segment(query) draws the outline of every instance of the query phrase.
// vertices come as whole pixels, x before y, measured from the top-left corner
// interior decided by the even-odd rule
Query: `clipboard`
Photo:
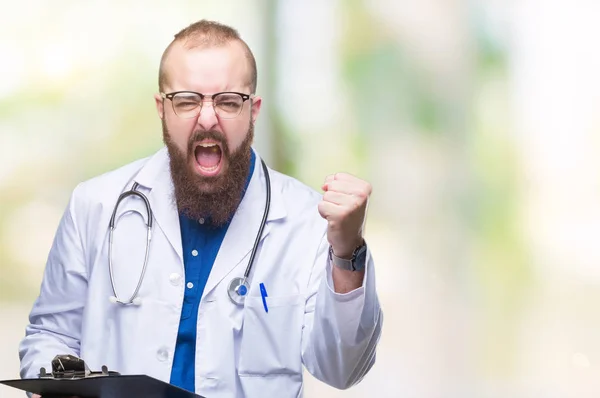
[[[0,381],[2,384],[28,392],[39,394],[44,398],[51,396],[77,396],[83,398],[129,398],[133,397],[156,398],[205,398],[190,392],[146,375],[116,375],[114,376],[85,378],[79,379],[23,379]]]
[[[90,372],[81,359],[70,356],[57,356],[53,362],[53,371],[50,375],[41,367],[40,378],[8,380],[0,381],[0,383],[15,388],[40,395],[44,398],[52,396],[75,396],[83,398],[129,398],[133,397],[156,398],[205,398],[198,395],[147,375],[121,375],[116,372],[109,372],[104,365],[101,372]],[[62,363],[56,367],[62,366],[62,370],[56,370],[54,365],[62,359]],[[73,362],[68,366],[63,366],[66,360]]]

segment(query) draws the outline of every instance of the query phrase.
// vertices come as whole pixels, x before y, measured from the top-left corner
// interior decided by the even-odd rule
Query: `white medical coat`
[[[376,292],[373,261],[369,251],[363,286],[347,294],[336,294],[332,288],[325,220],[318,215],[317,206],[321,195],[292,178],[271,170],[272,197],[270,210],[251,274],[249,294],[243,306],[233,304],[226,291],[231,278],[243,275],[263,215],[266,187],[263,170],[258,157],[250,184],[224,238],[206,285],[199,305],[195,362],[195,392],[208,398],[227,397],[302,397],[302,364],[315,377],[337,388],[347,388],[360,381],[373,365],[382,325],[382,314]],[[41,366],[48,368],[56,354],[71,354],[81,357],[92,370],[99,370],[103,365],[122,374],[145,374],[169,382],[185,288],[185,278],[179,220],[174,198],[167,151],[163,148],[155,154],[80,184],[74,190],[59,226],[49,254],[39,295],[30,314],[30,323],[20,347],[21,378],[37,377]],[[141,306],[124,306],[108,301],[112,293],[108,263],[108,223],[119,194],[130,189],[135,181],[148,197],[155,218],[147,268],[139,294]],[[145,244],[145,208],[141,200],[131,197],[122,201],[117,214],[119,218],[113,245],[114,278],[120,299],[128,299],[135,290],[143,264]],[[264,309],[259,287],[261,282],[266,286],[268,313]],[[144,215],[144,220],[137,214],[130,209],[139,209]]]

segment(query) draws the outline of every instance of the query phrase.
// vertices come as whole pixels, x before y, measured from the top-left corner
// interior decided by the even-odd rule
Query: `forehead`
[[[167,79],[167,87],[172,91],[185,90],[191,90],[209,94],[215,92],[231,90],[242,91],[248,84],[250,71],[245,52],[241,44],[235,41],[231,41],[219,46],[208,46],[187,48],[181,43],[174,43],[163,66]]]

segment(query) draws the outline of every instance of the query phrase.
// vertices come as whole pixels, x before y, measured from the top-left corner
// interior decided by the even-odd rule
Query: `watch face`
[[[357,259],[359,257],[365,258],[366,256],[366,251],[367,253],[366,246],[362,246],[357,255]]]
[[[366,245],[363,245],[363,246],[359,248],[356,254],[356,257],[353,263],[353,268],[356,270],[363,270],[366,264]]]

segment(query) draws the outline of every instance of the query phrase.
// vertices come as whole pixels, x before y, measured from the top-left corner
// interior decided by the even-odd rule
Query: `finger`
[[[334,174],[330,174],[332,175],[329,175],[325,178],[324,182],[321,187],[322,190],[327,191],[328,189],[328,183],[334,180],[335,177]]]
[[[318,209],[320,216],[329,221],[332,218],[336,218],[344,210],[340,206],[334,203],[329,202],[325,201],[321,201],[318,205]]]
[[[335,174],[331,174],[326,177],[324,182],[326,183],[331,181],[335,180]]]
[[[335,180],[334,180],[327,183],[328,189],[326,190],[347,194],[352,194],[354,190],[355,189],[353,184],[347,181]]]
[[[333,191],[346,194],[351,195],[362,198],[367,198],[370,194],[370,185],[367,183],[358,183],[340,180],[335,180],[327,184],[327,191]]]
[[[335,180],[346,181],[361,181],[358,178],[348,173],[340,172],[334,174],[334,178]]]
[[[323,200],[337,205],[344,205],[348,203],[352,200],[352,196],[342,193],[330,190],[323,195]]]
[[[335,173],[334,176],[335,181],[344,181],[355,184],[358,189],[359,186],[359,194],[363,193],[367,196],[371,195],[372,189],[371,184],[367,181],[361,179],[350,174],[346,173]]]

